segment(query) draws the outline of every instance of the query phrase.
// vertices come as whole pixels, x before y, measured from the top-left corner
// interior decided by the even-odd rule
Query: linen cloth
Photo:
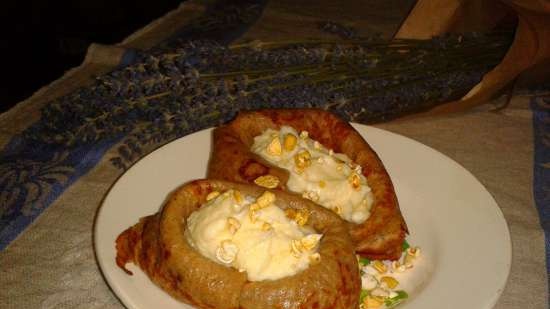
[[[465,113],[400,120],[376,126],[412,138],[437,150],[453,159],[474,174],[494,197],[503,212],[510,229],[513,249],[512,267],[507,285],[495,308],[548,308],[548,274],[546,263],[544,234],[533,194],[537,184],[533,183],[534,173],[540,172],[535,165],[535,136],[546,138],[548,133],[540,124],[548,123],[548,105],[544,99],[549,94],[543,91],[514,93],[505,107],[502,97]],[[80,177],[50,204],[31,225],[0,253],[0,308],[123,308],[121,304],[107,286],[95,261],[92,234],[95,215],[103,197],[122,172],[109,162],[109,158],[115,155],[115,147],[111,147],[87,173]],[[64,77],[41,90],[34,96],[0,116],[0,146],[5,146],[12,138],[38,119],[40,107],[52,98],[69,92],[89,82],[92,76],[107,72],[120,64],[128,48],[149,48],[171,36],[175,29],[206,10],[201,1],[191,1],[128,38],[118,46],[92,46],[83,65],[67,73]],[[262,16],[241,39],[282,39],[290,37],[310,37],[323,35],[313,26],[319,20],[345,21],[364,31],[379,31],[390,36],[408,10],[406,5],[396,6],[394,2],[383,4],[373,1],[362,10],[356,7],[346,7],[336,2],[326,1],[326,6],[304,2],[299,5],[288,1],[267,4]],[[537,200],[541,210],[548,200],[547,196]],[[547,154],[549,150],[539,143],[539,153]],[[533,123],[533,109],[539,117]],[[544,161],[544,155],[539,155],[536,159]],[[457,297],[468,297],[460,294],[457,290]]]

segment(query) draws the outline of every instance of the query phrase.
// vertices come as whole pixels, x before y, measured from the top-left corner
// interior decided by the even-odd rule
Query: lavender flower
[[[499,33],[473,36],[447,36],[425,41],[411,40],[382,41],[378,38],[360,38],[350,35],[347,40],[321,40],[294,42],[252,42],[228,47],[209,41],[174,42],[172,46],[138,54],[133,64],[97,78],[95,84],[53,101],[42,110],[42,121],[25,132],[25,138],[49,144],[72,146],[125,136],[118,149],[119,157],[111,159],[114,165],[122,169],[157,145],[204,128],[221,124],[231,119],[240,109],[277,108],[300,108],[315,107],[333,111],[347,120],[368,123],[386,120],[400,115],[427,108],[461,95],[478,82],[486,71],[498,63],[509,45],[511,37]],[[338,27],[332,24],[325,24],[325,28],[332,31]]]

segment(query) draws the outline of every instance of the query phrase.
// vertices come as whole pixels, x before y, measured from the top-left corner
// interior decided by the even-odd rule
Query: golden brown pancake
[[[242,112],[230,123],[215,129],[213,136],[213,148],[208,168],[208,178],[219,179],[252,184],[258,176],[271,175],[278,177],[281,181],[278,187],[285,190],[289,174],[286,170],[276,167],[250,151],[255,137],[261,134],[268,128],[277,130],[283,126],[289,126],[298,131],[308,131],[310,137],[336,152],[345,154],[356,163],[360,165],[374,196],[370,217],[365,222],[358,224],[348,222],[351,236],[355,244],[357,253],[372,259],[398,259],[401,255],[403,242],[408,231],[399,207],[392,182],[378,155],[351,125],[329,112],[313,109],[267,109],[258,111]]]
[[[116,241],[117,255],[116,264],[130,274],[125,265],[130,262],[137,265],[158,285],[175,298],[199,308],[234,309],[267,309],[271,308],[286,309],[294,308],[313,309],[329,308],[344,309],[358,308],[359,296],[361,285],[353,244],[344,221],[332,212],[309,201],[279,190],[271,190],[276,196],[275,205],[283,209],[292,208],[297,210],[306,209],[311,213],[308,225],[316,231],[324,235],[319,244],[320,262],[312,265],[297,274],[276,280],[248,281],[246,272],[240,272],[233,268],[221,265],[203,256],[188,244],[184,236],[186,221],[190,214],[206,202],[206,196],[213,191],[223,192],[229,189],[236,189],[247,195],[258,197],[266,189],[250,185],[211,180],[199,180],[187,184],[175,191],[159,213],[142,218],[138,223],[121,233]]]

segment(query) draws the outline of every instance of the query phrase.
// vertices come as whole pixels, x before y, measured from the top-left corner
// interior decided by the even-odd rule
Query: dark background
[[[16,0],[2,0],[0,4],[0,55],[2,69],[0,83],[0,112],[7,110],[16,103],[27,98],[40,88],[60,77],[67,70],[79,65],[83,60],[88,46],[93,42],[105,44],[113,44],[119,42],[130,34],[171,10],[177,8],[181,0],[138,0],[134,1],[98,0],[55,1],[37,0],[32,1]]]

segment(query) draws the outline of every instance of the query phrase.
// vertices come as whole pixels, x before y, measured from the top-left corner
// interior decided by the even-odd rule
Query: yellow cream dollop
[[[275,197],[273,193],[267,191],[257,199],[247,196],[243,197],[239,191],[229,190],[221,194],[212,196],[210,200],[198,210],[192,213],[187,220],[185,236],[189,244],[197,250],[204,256],[220,264],[236,268],[240,271],[246,271],[249,281],[274,280],[293,275],[309,267],[310,263],[319,262],[318,244],[322,236],[305,226],[301,226],[295,221],[289,218],[282,209],[274,205]]]
[[[309,137],[307,132],[303,131],[299,135],[296,130],[288,126],[283,126],[278,130],[268,129],[254,139],[251,151],[278,167],[288,170],[290,175],[286,185],[289,190],[300,193],[305,197],[335,212],[345,220],[356,223],[363,223],[370,215],[370,211],[373,201],[373,195],[365,177],[362,173],[361,166],[354,164],[347,155],[339,153],[335,153]]]

